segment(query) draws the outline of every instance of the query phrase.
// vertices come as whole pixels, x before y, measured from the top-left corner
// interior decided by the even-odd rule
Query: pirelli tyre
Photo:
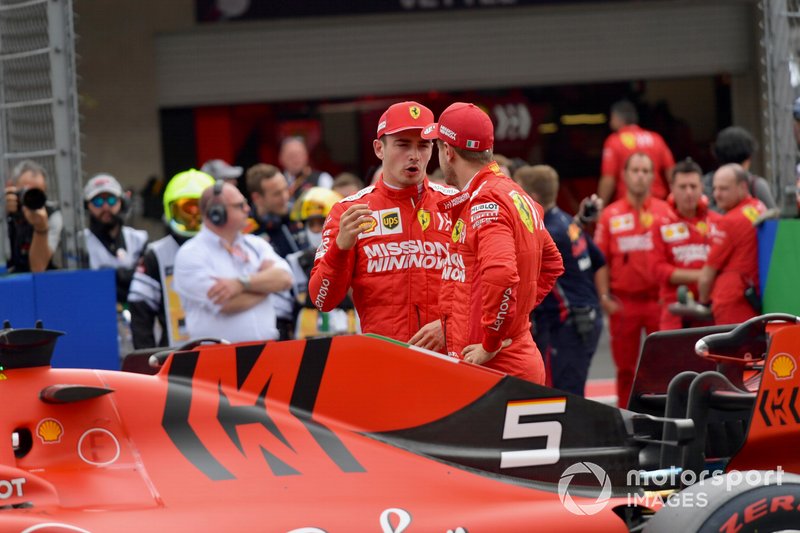
[[[706,479],[672,496],[645,526],[644,533],[688,532],[709,533],[734,533],[789,531],[800,531],[800,476],[779,472],[750,471],[733,473]]]

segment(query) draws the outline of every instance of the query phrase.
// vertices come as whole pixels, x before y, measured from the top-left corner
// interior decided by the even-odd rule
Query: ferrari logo
[[[488,167],[495,175],[502,176],[504,175],[500,169],[499,164],[495,162],[491,162]]]
[[[421,210],[417,212],[418,220],[420,224],[423,231],[427,229],[431,221],[431,213],[425,210]]]
[[[534,221],[530,206],[519,193],[510,195],[517,210],[521,220],[526,228],[532,234],[534,230]]]
[[[452,234],[452,241],[455,243],[459,242],[462,238],[465,224],[461,218],[456,223],[453,229]]]
[[[707,223],[704,221],[701,221],[697,222],[696,227],[697,231],[702,235],[706,235],[708,232],[708,228],[709,230]]]
[[[418,106],[410,106],[409,108],[409,112],[412,118],[416,120],[420,117],[421,112]]]
[[[622,144],[629,150],[633,150],[637,144],[635,135],[629,132],[622,132],[619,137]]]
[[[651,213],[647,212],[642,212],[640,215],[640,223],[641,223],[643,227],[648,228],[652,225],[653,221],[653,216]]]

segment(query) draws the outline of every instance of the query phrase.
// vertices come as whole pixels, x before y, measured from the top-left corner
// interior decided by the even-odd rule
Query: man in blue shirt
[[[544,356],[549,380],[554,388],[582,396],[592,357],[596,349],[603,324],[594,278],[595,273],[602,268],[606,268],[604,256],[576,221],[556,206],[559,184],[557,172],[550,165],[523,166],[515,172],[514,178],[533,199],[541,204],[545,211],[544,222],[562,256],[565,270],[550,293],[532,314],[531,320],[534,325],[534,340]]]

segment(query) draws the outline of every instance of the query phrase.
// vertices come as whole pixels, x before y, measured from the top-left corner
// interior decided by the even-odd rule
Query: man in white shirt
[[[203,218],[203,225],[199,233],[180,248],[175,260],[174,285],[186,312],[186,323],[190,338],[217,337],[235,342],[277,339],[278,335],[272,294],[289,288],[292,283],[291,269],[284,259],[277,255],[268,243],[261,238],[241,233],[247,223],[249,207],[244,197],[234,185],[218,181],[215,185],[206,189],[201,196],[199,205]]]

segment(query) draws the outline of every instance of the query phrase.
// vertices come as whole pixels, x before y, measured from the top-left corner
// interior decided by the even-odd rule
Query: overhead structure
[[[0,0],[0,156],[3,162],[0,170],[4,187],[12,168],[22,160],[31,159],[42,165],[48,172],[48,198],[57,202],[63,214],[64,228],[61,243],[61,264],[66,268],[80,268],[81,244],[80,234],[83,222],[83,206],[81,200],[81,169],[79,141],[79,121],[77,101],[72,0]],[[6,248],[6,224],[0,224],[0,247]],[[0,210],[4,210],[5,203],[0,201]],[[3,250],[6,258],[10,250]]]

